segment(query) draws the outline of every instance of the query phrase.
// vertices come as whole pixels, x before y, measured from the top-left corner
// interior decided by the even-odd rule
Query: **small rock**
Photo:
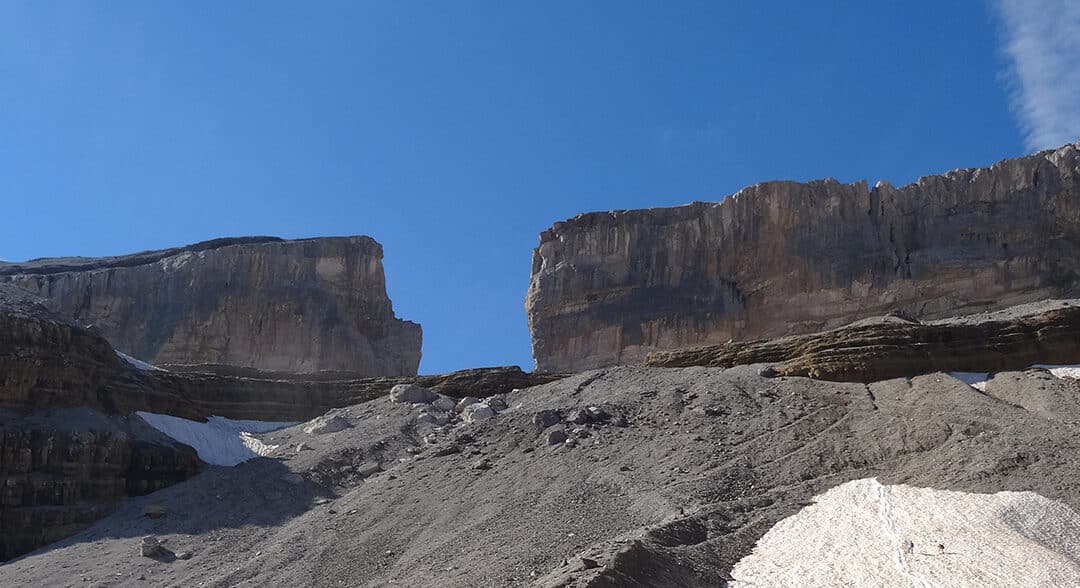
[[[489,459],[486,458],[482,458],[473,464],[473,469],[478,470],[486,470],[491,469],[492,465]]]
[[[485,403],[492,408],[493,411],[500,412],[505,410],[508,408],[507,404],[502,396],[493,396],[486,399]]]
[[[532,421],[539,431],[542,431],[561,422],[562,418],[559,412],[554,410],[542,410],[533,415]]]
[[[587,570],[592,569],[599,567],[599,563],[592,559],[584,557],[580,557],[581,565],[581,569]]]
[[[461,446],[457,444],[450,444],[434,451],[434,457],[442,457],[459,453],[461,452]]]
[[[155,519],[165,517],[167,513],[166,509],[163,505],[157,504],[152,504],[144,507],[143,516]]]
[[[357,471],[360,475],[364,477],[368,477],[382,471],[382,468],[380,464],[376,462],[369,462],[357,467]]]
[[[308,434],[319,435],[337,432],[352,427],[348,420],[337,415],[325,415],[312,420],[304,427],[303,431]]]
[[[621,415],[617,415],[611,420],[611,424],[616,427],[624,428],[629,426],[628,421],[625,416]]]
[[[456,410],[457,402],[455,399],[441,394],[438,394],[436,399],[431,404],[432,407],[444,412],[452,412]]]
[[[184,551],[186,552],[180,552],[176,554],[177,559],[184,560],[190,560],[193,554],[190,552]]]
[[[589,413],[583,409],[578,409],[572,413],[568,420],[573,423],[580,425],[588,423],[590,419]]]
[[[758,376],[765,378],[773,378],[779,375],[778,371],[772,366],[766,366],[758,371]]]
[[[302,442],[298,444],[296,448],[297,452],[308,451],[313,450],[310,446],[305,443]]]
[[[467,396],[458,401],[456,408],[456,412],[464,412],[465,408],[471,405],[475,404],[480,403],[480,399],[475,397]]]
[[[549,446],[557,445],[565,442],[569,439],[564,429],[558,428],[560,429],[554,429],[549,432],[547,438],[547,442]]]
[[[466,406],[463,415],[464,421],[471,423],[483,421],[495,416],[495,412],[485,403],[477,403]]]
[[[610,418],[610,415],[602,408],[598,406],[590,406],[586,409],[589,419],[593,421],[604,421]]]
[[[439,412],[425,412],[418,414],[415,421],[419,424],[425,424],[433,426],[441,426],[450,422],[450,417],[447,413]]]
[[[389,397],[392,402],[403,403],[417,403],[430,404],[438,398],[438,394],[431,390],[414,384],[398,384],[393,387],[390,392]]]
[[[144,536],[140,542],[140,552],[143,557],[155,557],[161,555],[163,551],[163,547],[160,541],[154,536]]]

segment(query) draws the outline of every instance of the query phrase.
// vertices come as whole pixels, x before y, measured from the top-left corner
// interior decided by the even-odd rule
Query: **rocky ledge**
[[[178,248],[105,258],[55,258],[14,264],[0,262],[0,279],[42,298],[49,309],[79,325],[93,328],[123,353],[154,363],[223,364],[293,372],[347,370],[367,376],[416,375],[420,357],[421,326],[396,318],[386,292],[381,246],[368,236],[290,240],[267,237],[220,239]]]
[[[734,342],[675,351],[650,353],[644,364],[655,367],[677,367],[700,366],[729,368],[739,365],[771,363],[765,372],[779,376],[802,376],[833,381],[873,382],[900,377],[910,377],[933,372],[994,372],[1023,369],[1036,364],[1080,364],[1080,299],[1041,302],[960,318],[922,323],[905,316],[889,316],[861,321],[848,326],[820,333],[741,343]]]
[[[843,184],[831,179],[803,183],[780,181],[749,186],[717,203],[700,202],[673,208],[588,213],[557,224],[542,233],[533,257],[531,282],[526,303],[538,370],[572,371],[609,365],[640,363],[648,352],[819,331],[898,309],[920,319],[939,318],[1076,295],[1080,268],[1080,143],[975,169],[958,170],[921,179],[899,189],[885,182]]]

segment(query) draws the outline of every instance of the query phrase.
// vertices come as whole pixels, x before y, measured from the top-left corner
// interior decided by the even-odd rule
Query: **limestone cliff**
[[[779,181],[750,186],[716,203],[697,203],[671,208],[590,213],[557,224],[543,233],[533,256],[531,281],[526,303],[538,370],[569,371],[615,364],[639,363],[648,352],[829,329],[866,317],[902,310],[917,318],[932,318],[998,308],[1041,299],[1073,295],[1077,292],[1080,255],[1080,143],[976,169],[959,170],[923,178],[899,189],[881,181],[872,189],[864,182],[843,184],[831,179],[802,183]]]
[[[420,356],[421,326],[396,318],[386,291],[380,244],[367,237],[320,238],[286,241],[273,237],[216,240],[180,248],[107,258],[42,259],[18,264],[0,263],[0,281],[9,282],[45,299],[48,309],[102,334],[121,352],[155,364],[223,364],[281,371],[345,370],[368,376],[416,375]]]

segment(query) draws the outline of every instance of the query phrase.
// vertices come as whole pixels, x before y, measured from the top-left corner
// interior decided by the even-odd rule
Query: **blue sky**
[[[0,0],[0,260],[58,255],[102,255],[173,246],[226,235],[270,234],[289,237],[368,233],[385,245],[388,286],[398,315],[424,325],[423,373],[502,363],[532,367],[523,303],[536,236],[552,223],[585,211],[670,205],[721,198],[747,184],[770,179],[888,179],[898,184],[951,168],[981,165],[1078,138],[1080,12],[1070,0],[927,2],[500,1],[418,2],[47,2]]]

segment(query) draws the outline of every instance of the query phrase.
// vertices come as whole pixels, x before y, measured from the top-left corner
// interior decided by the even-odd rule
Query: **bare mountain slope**
[[[508,395],[508,409],[472,425],[457,419],[442,432],[419,414],[430,409],[381,398],[334,412],[353,426],[331,434],[306,434],[301,426],[262,435],[264,443],[282,446],[278,453],[230,468],[215,468],[147,497],[131,499],[90,529],[0,568],[2,585],[64,585],[85,580],[93,585],[252,586],[718,586],[774,523],[799,511],[814,496],[847,481],[876,476],[880,481],[968,492],[1032,491],[1076,509],[1080,504],[1080,406],[1039,401],[1077,393],[1076,382],[1035,370],[997,375],[983,393],[943,373],[869,384],[821,382],[800,377],[761,378],[754,365],[732,368],[618,368],[589,372]],[[188,559],[139,557],[138,539],[148,533],[166,539],[169,550],[194,554]],[[149,502],[166,506],[167,517],[151,520],[141,515]],[[536,423],[552,416],[546,410],[560,411],[563,423],[543,431]],[[548,446],[560,428],[575,442]],[[1052,421],[1044,411],[1049,405],[1058,413]]]

